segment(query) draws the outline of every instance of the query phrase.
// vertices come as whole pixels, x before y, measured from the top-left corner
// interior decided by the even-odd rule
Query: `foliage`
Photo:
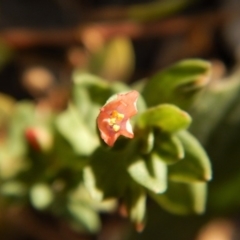
[[[240,117],[239,112],[240,107],[239,94],[240,90],[239,75],[239,70],[236,70],[233,74],[224,79],[212,83],[206,90],[201,100],[197,102],[196,107],[192,110],[192,114],[195,120],[191,128],[191,132],[193,132],[206,148],[212,160],[214,167],[214,180],[210,185],[210,191],[208,208],[213,213],[222,215],[231,213],[236,214],[236,209],[240,208],[238,190],[240,186],[239,161],[239,124]],[[200,119],[208,119],[205,123],[201,122]]]
[[[104,211],[115,211],[118,205],[121,213],[127,214],[139,231],[145,223],[146,209],[146,198],[150,197],[166,210],[176,214],[203,213],[205,208],[206,194],[206,181],[211,180],[211,168],[208,157],[199,143],[187,130],[191,122],[190,114],[180,108],[189,109],[199,91],[206,83],[210,73],[210,64],[204,61],[192,59],[178,63],[156,74],[149,79],[131,87],[118,82],[109,83],[97,77],[77,70],[73,75],[72,94],[67,108],[59,113],[44,110],[35,106],[33,102],[16,102],[4,95],[0,95],[0,121],[1,125],[0,164],[1,194],[7,200],[11,200],[25,204],[30,204],[38,210],[47,211],[67,219],[74,228],[95,232],[101,228],[101,222],[98,213]],[[96,120],[99,110],[112,95],[124,91],[129,91],[133,88],[139,88],[141,95],[138,101],[137,106],[139,113],[133,120],[135,139],[120,138],[111,149],[100,140],[96,125]]]

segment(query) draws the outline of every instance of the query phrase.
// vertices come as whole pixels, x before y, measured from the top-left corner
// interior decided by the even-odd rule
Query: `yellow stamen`
[[[115,124],[114,123],[113,127],[112,127],[115,132],[119,131],[120,130],[120,126]]]
[[[113,127],[113,130],[117,132],[118,130],[119,132],[120,126],[115,123],[120,122],[123,120],[124,116],[124,114],[119,113],[119,112],[115,110],[111,113],[111,117],[108,120],[109,125]]]
[[[112,126],[116,123],[116,118],[110,118],[109,121],[109,125]]]
[[[115,120],[120,121],[124,118],[124,114],[119,113],[119,112],[115,110],[111,113],[111,117],[117,119]]]

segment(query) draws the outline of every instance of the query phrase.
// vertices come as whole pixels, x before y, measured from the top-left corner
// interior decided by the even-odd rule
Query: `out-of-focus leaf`
[[[22,183],[17,181],[11,180],[13,181],[9,181],[2,183],[1,182],[0,191],[0,192],[2,196],[6,196],[21,197],[26,194],[27,190],[26,186]]]
[[[11,178],[16,177],[16,175],[25,170],[28,168],[28,162],[23,158],[14,153],[11,149],[6,146],[2,146],[0,149],[0,178],[3,179],[7,179]]]
[[[162,194],[158,194],[150,193],[150,196],[165,209],[170,212],[172,213],[179,214],[190,214],[192,213],[199,214],[203,213],[205,209],[206,193],[206,183],[193,183],[189,184],[185,183],[178,183],[169,181],[168,184],[168,188],[166,192]]]
[[[85,165],[86,165],[89,160],[86,157],[80,156],[73,150],[72,146],[68,140],[63,137],[60,133],[56,132],[55,133],[54,145],[51,153],[54,160],[55,160],[54,165],[54,169],[55,171],[57,166],[61,167],[65,169],[70,167],[70,168],[75,170],[76,171],[81,171]]]
[[[81,109],[80,111],[84,114],[85,110],[86,111],[82,101],[84,101],[84,97],[88,94],[88,101],[90,100],[91,102],[96,103],[100,105],[103,105],[108,97],[111,96],[112,92],[111,87],[110,89],[110,84],[103,80],[103,79],[93,75],[79,71],[75,71],[73,75],[74,84],[73,89],[73,100],[76,105]],[[82,95],[83,93],[80,91],[84,89],[87,91],[85,91],[85,95]]]
[[[240,205],[239,198],[240,177],[240,176],[238,172],[235,174],[229,173],[228,177],[223,179],[220,183],[219,179],[211,188],[209,192],[208,203],[209,208],[215,212],[219,214],[220,213],[226,213],[233,212],[237,209],[238,209]]]
[[[128,168],[128,171],[131,177],[138,183],[152,191],[156,193],[161,193],[165,191],[167,187],[167,168],[164,162],[161,161],[157,155],[153,153],[152,155],[151,153],[150,159],[142,160],[144,159],[139,159],[131,164]]]
[[[132,221],[136,224],[136,228],[137,228],[143,225],[144,217],[145,219],[146,207],[146,192],[140,187],[133,183],[132,183],[127,190],[124,197],[124,201],[126,205],[129,216]]]
[[[122,92],[127,92],[133,90],[129,87],[130,86],[120,81],[114,81],[116,82],[111,82],[110,85],[112,92],[116,94]]]
[[[100,78],[90,74],[84,73],[80,71],[75,71],[73,75],[74,82],[73,89],[73,97],[72,102],[76,105],[78,113],[92,132],[96,132],[96,118],[99,112],[99,110],[105,103],[108,98],[113,94],[109,84],[107,82]]]
[[[97,212],[95,211],[87,205],[80,202],[70,202],[67,207],[68,207],[68,209],[71,214],[78,223],[83,225],[83,227],[92,233],[95,233],[99,231],[101,227],[101,223]]]
[[[181,10],[188,5],[190,1],[188,0],[174,0],[166,1],[168,0],[164,1],[156,1],[148,3],[142,4],[134,5],[130,7],[129,8],[127,12],[128,17],[136,21],[151,21],[165,17],[170,15]]]
[[[89,71],[93,73],[101,76],[109,80],[124,80],[128,78],[132,73],[134,68],[135,62],[134,53],[132,45],[130,39],[123,37],[117,37],[108,42],[104,47],[97,52],[93,54],[92,58],[90,61]]]
[[[73,95],[73,102],[76,106],[79,114],[91,131],[95,133],[96,131],[96,119],[99,113],[101,107],[106,104],[107,100],[114,98],[117,94],[127,91],[125,92],[132,90],[126,84],[119,82],[114,82],[110,84],[98,77],[78,71],[76,71],[73,76],[74,80]],[[138,113],[144,111],[146,108],[145,102],[140,95],[137,102]]]
[[[234,121],[237,121],[236,117],[238,117],[238,113],[228,113],[229,109],[236,103],[236,106],[239,102],[239,97],[238,99],[240,88],[240,81],[239,83],[240,72],[238,71],[231,76],[216,83],[211,84],[204,93],[202,97],[198,99],[193,109],[191,109],[191,117],[192,115],[194,120],[191,125],[190,130],[200,141],[202,144],[206,144],[213,131],[218,125],[221,130],[222,128],[222,121],[225,117],[230,118],[234,117]],[[204,118],[207,121],[203,121]],[[220,106],[222,107],[215,107]]]
[[[140,128],[152,127],[156,127],[165,132],[174,132],[187,128],[191,122],[191,118],[188,114],[177,107],[173,105],[167,104],[163,104],[152,108],[150,108],[141,114],[138,119],[137,123]]]
[[[94,196],[101,196],[102,192],[105,198],[118,197],[122,197],[127,187],[132,180],[127,172],[127,167],[131,162],[133,157],[132,155],[134,151],[136,151],[135,147],[131,145],[131,146],[124,150],[120,150],[112,151],[105,149],[101,147],[96,150],[91,157],[91,160],[88,167],[84,171],[84,179],[85,185],[88,190],[88,187],[90,192]]]
[[[11,97],[4,94],[0,93],[0,127],[1,127],[3,123],[8,123],[10,116],[12,116],[14,109],[15,105],[15,101]],[[1,62],[0,64],[1,66]]]
[[[145,79],[141,79],[137,81],[132,84],[131,83],[131,88],[139,92],[142,92],[147,82],[147,79],[143,78]]]
[[[153,131],[150,129],[145,129],[147,130],[143,130],[142,134],[141,132],[142,139],[141,137],[140,145],[141,153],[144,154],[149,154],[152,150],[154,146],[154,141],[155,137]]]
[[[50,187],[47,185],[43,183],[38,183],[33,186],[30,191],[30,198],[32,205],[36,208],[41,210],[46,208],[53,202],[54,196],[52,191]]]
[[[155,144],[154,149],[161,159],[168,164],[172,164],[175,163],[184,158],[184,154],[185,156],[183,145],[179,139],[176,135],[177,134],[171,135],[173,134],[166,134],[162,132],[157,131],[156,133],[155,131]]]
[[[92,132],[96,133],[96,119],[99,113],[101,107],[106,104],[107,100],[114,98],[117,94],[127,91],[125,92],[132,90],[126,84],[119,82],[114,82],[110,84],[98,77],[94,76],[90,74],[83,73],[80,71],[76,71],[73,76],[74,80],[73,95],[73,104],[75,104],[78,112],[81,117]],[[138,112],[142,112],[146,109],[146,105],[144,100],[141,95],[138,97],[137,106]],[[133,117],[133,122],[137,118]]]
[[[101,190],[97,188],[97,180],[94,174],[93,169],[89,166],[88,166],[84,168],[83,173],[84,180],[85,186],[89,192],[91,196],[94,200],[100,201],[102,200],[104,195],[102,191]]]
[[[184,148],[185,154],[185,156],[183,160],[173,165],[169,166],[169,177],[171,180],[183,182],[200,181],[208,181],[211,179],[212,175],[210,161],[207,155],[202,147],[199,143],[191,134],[186,131],[182,131],[177,134],[178,137],[182,143]]]
[[[0,71],[3,68],[6,63],[8,63],[8,61],[12,58],[13,54],[13,49],[9,48],[11,47],[9,46],[2,40],[0,40]]]
[[[73,202],[81,202],[85,204],[88,204],[92,209],[96,211],[107,212],[112,212],[116,210],[117,206],[117,200],[114,198],[108,199],[101,201],[101,198],[94,198],[94,196],[90,195],[88,189],[89,191],[89,186],[87,191],[86,187],[81,183],[68,195],[70,200]]]
[[[56,121],[56,125],[57,129],[69,142],[72,146],[74,150],[77,154],[84,155],[90,155],[99,144],[98,140],[97,135],[93,134],[86,125],[79,114],[78,114],[76,109],[73,105],[69,105],[68,109],[64,112],[57,116]]]
[[[142,93],[144,98],[149,106],[155,106],[161,103],[172,103],[184,109],[188,108],[191,105],[194,95],[207,84],[210,76],[211,71],[211,66],[209,62],[201,60],[195,59],[188,60],[184,60],[158,73],[149,79]]]
[[[105,80],[104,79],[88,73],[83,72],[78,70],[74,72],[73,76],[74,84],[76,88],[76,95],[75,92],[75,88],[73,91],[73,100],[80,108],[81,110],[83,107],[81,101],[81,96],[80,99],[77,95],[79,90],[84,89],[86,90],[85,94],[87,94],[89,99],[92,103],[96,103],[102,106],[103,105],[105,104],[106,100],[114,94],[116,94],[120,92],[128,91],[132,90],[129,86],[120,81],[110,83]],[[79,94],[81,95],[81,91]],[[83,109],[83,113],[85,112]],[[82,96],[85,97],[86,95]]]
[[[211,210],[223,213],[228,213],[239,207],[239,199],[237,196],[238,190],[240,186],[239,163],[239,146],[240,137],[239,133],[240,125],[240,98],[239,92],[240,94],[239,69],[231,76],[218,83],[214,86],[210,85],[210,88],[206,94],[207,96],[202,99],[208,101],[210,106],[204,106],[200,104],[196,111],[194,118],[195,118],[197,122],[195,126],[193,126],[193,132],[203,141],[210,156],[214,167],[214,181],[210,184],[209,199],[209,203]],[[205,128],[204,123],[200,123],[199,119],[207,119]],[[200,130],[203,130],[203,134],[201,134]]]
[[[11,152],[19,156],[24,155],[26,152],[26,142],[24,138],[24,134],[26,127],[36,123],[36,114],[33,103],[29,102],[21,102],[16,105],[16,108],[9,124],[8,139],[7,143],[11,148]]]

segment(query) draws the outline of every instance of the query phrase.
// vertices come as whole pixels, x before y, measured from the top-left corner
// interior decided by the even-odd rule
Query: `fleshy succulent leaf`
[[[125,195],[123,199],[123,203],[125,206],[126,214],[129,215],[130,219],[135,223],[137,230],[141,230],[141,226],[143,226],[143,222],[145,217],[146,211],[146,193],[143,188],[140,187],[140,186],[133,182],[132,181],[126,190]]]
[[[99,231],[101,227],[101,222],[99,217],[96,211],[89,206],[80,202],[69,202],[67,206],[68,210],[73,218],[74,218],[76,222],[74,225],[81,225],[90,232],[93,233],[95,233]]]
[[[190,125],[191,121],[191,118],[188,114],[177,107],[173,105],[167,104],[163,104],[152,108],[150,108],[141,114],[140,115],[138,119],[137,124],[140,128],[153,127],[154,127],[158,128],[164,132],[175,132],[186,128]]]
[[[178,138],[176,134],[163,134],[165,133],[159,131],[155,131],[155,143],[154,148],[155,152],[159,155],[160,158],[168,164],[173,164],[183,159],[185,154],[184,151],[183,145],[179,138]]]
[[[187,60],[184,60],[156,74],[150,78],[145,87],[142,93],[146,101],[148,106],[155,106],[162,103],[172,103],[177,105],[184,109],[188,108],[197,92],[205,86],[208,82],[210,77],[211,71],[211,64],[207,61],[196,59],[191,59]]]
[[[130,159],[128,155],[125,151],[110,151],[101,147],[95,151],[91,157],[91,161],[87,167],[84,171],[84,179],[85,185],[87,189],[93,196],[97,196],[97,198],[101,199],[103,194],[103,198],[116,197],[122,197],[130,181],[132,181],[126,170],[127,166],[127,163]]]
[[[30,199],[32,204],[35,208],[40,210],[49,207],[49,205],[53,202],[54,198],[53,192],[52,190],[47,184],[43,183],[37,183],[31,188],[30,193]]]
[[[96,148],[99,144],[97,136],[90,131],[81,117],[78,113],[76,109],[73,105],[69,105],[68,109],[63,112],[57,116],[56,121],[56,126],[57,130],[61,133],[72,146],[74,150],[77,154],[84,155],[88,155],[92,153]]]
[[[156,194],[150,193],[150,196],[161,206],[168,211],[172,213],[179,214],[199,214],[203,213],[205,209],[206,195],[206,183],[193,183],[189,184],[185,183],[178,183],[169,181],[168,184],[168,188],[166,192],[162,194]]]
[[[165,191],[167,187],[167,168],[164,162],[161,161],[157,155],[153,153],[154,154],[151,154],[150,158],[145,160],[141,158],[134,162],[128,167],[128,171],[130,175],[136,182],[150,190],[156,193],[161,193]]]
[[[179,138],[183,145],[185,156],[182,161],[179,162],[170,166],[169,167],[169,177],[171,180],[183,182],[200,181],[209,181],[211,178],[212,173],[211,172],[211,167],[209,159],[207,155],[204,150],[199,143],[191,134],[186,131],[182,131],[178,133],[177,134],[178,139]]]

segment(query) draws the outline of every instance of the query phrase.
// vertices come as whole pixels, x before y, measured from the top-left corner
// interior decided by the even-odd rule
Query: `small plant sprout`
[[[104,141],[104,142],[110,146],[113,146],[118,137],[122,135],[128,138],[133,138],[134,136],[131,124],[130,123],[130,118],[136,115],[137,111],[136,104],[139,94],[137,91],[134,90],[123,94],[117,94],[115,99],[108,101],[100,110],[97,120],[97,124],[100,131],[101,137]]]

